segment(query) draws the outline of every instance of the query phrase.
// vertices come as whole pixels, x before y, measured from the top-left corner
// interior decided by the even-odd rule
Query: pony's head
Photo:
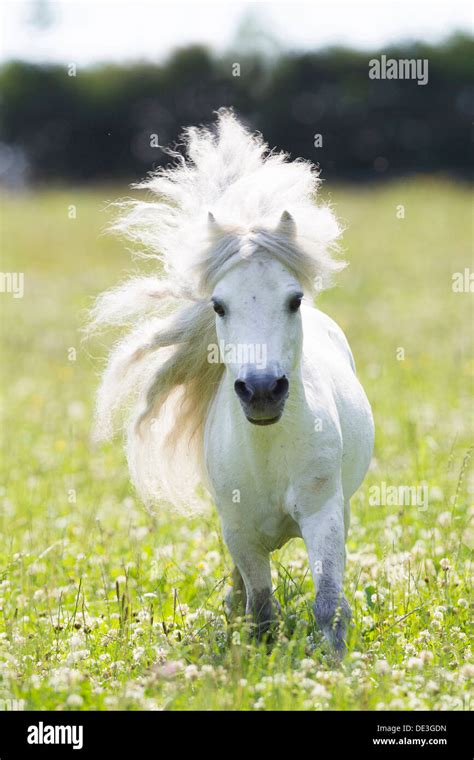
[[[135,278],[100,296],[92,313],[92,328],[128,324],[132,329],[111,354],[98,396],[98,431],[101,438],[111,435],[115,412],[127,405],[131,413],[126,419],[128,459],[133,480],[145,501],[154,501],[164,495],[175,504],[191,504],[198,483],[205,483],[205,469],[202,465],[203,433],[209,407],[223,377],[231,381],[249,424],[268,425],[280,420],[302,352],[302,326],[299,308],[304,293],[310,298],[330,282],[332,274],[344,266],[330,255],[341,230],[330,208],[314,202],[319,180],[315,168],[306,161],[289,161],[286,154],[271,152],[260,136],[249,133],[229,111],[220,111],[215,130],[188,128],[183,136],[187,154],[169,167],[159,169],[137,187],[152,191],[151,201],[125,201],[114,229],[140,245],[142,255],[160,261],[160,275]],[[220,356],[211,362],[209,352],[214,345]]]
[[[290,214],[284,211],[275,230],[254,230],[235,238],[236,251],[230,266],[224,268],[212,291],[211,300],[216,316],[216,332],[221,356],[247,420],[254,425],[270,425],[278,422],[282,415],[289,392],[292,375],[299,364],[302,348],[302,326],[300,308],[304,293],[303,286],[296,273],[291,270],[291,255],[295,242],[295,224]],[[217,229],[217,223],[212,215],[209,223]]]

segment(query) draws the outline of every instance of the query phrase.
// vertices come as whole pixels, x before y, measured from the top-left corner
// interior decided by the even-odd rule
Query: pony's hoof
[[[277,636],[282,617],[282,612],[280,604],[275,598],[271,597],[264,609],[253,624],[253,632],[255,639],[259,642],[264,641],[270,645],[274,642]]]
[[[237,617],[244,616],[245,612],[245,594],[241,591],[234,588],[230,588],[225,597],[225,609],[228,620]]]
[[[329,644],[333,655],[340,661],[347,652],[346,639],[348,625],[352,616],[351,610],[346,598],[342,596],[335,600],[334,597],[329,598],[323,594],[319,594],[314,606],[314,612],[317,623],[326,640]]]

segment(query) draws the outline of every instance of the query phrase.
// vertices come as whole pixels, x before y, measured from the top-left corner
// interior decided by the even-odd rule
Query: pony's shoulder
[[[305,344],[317,344],[317,338],[323,336],[327,338],[330,344],[343,354],[344,358],[348,361],[354,372],[356,371],[353,355],[346,337],[342,329],[334,320],[321,310],[311,306],[302,306],[303,327],[305,338]]]

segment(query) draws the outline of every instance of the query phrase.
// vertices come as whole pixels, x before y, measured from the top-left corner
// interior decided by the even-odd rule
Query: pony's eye
[[[302,300],[303,296],[302,294],[297,294],[290,299],[288,307],[289,307],[289,311],[293,313],[297,312],[301,305]]]
[[[220,302],[216,301],[213,301],[213,306],[214,310],[218,316],[223,317],[225,314],[225,310],[223,306]]]

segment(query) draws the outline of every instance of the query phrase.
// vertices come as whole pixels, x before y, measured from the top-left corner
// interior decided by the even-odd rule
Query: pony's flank
[[[333,274],[344,266],[332,256],[341,230],[328,206],[317,206],[314,199],[320,181],[314,167],[305,161],[290,162],[285,154],[271,153],[261,137],[250,134],[229,111],[220,111],[214,130],[191,128],[184,132],[186,156],[178,158],[173,166],[157,170],[137,186],[151,193],[150,200],[121,202],[113,230],[132,241],[144,255],[155,258],[161,263],[162,277],[135,277],[100,296],[91,312],[90,329],[96,331],[106,327],[132,327],[113,349],[97,396],[97,437],[108,437],[123,424],[127,437],[127,452],[132,478],[142,498],[148,503],[164,498],[178,506],[195,506],[198,486],[207,482],[203,461],[203,433],[209,407],[222,378],[224,367],[208,361],[208,346],[216,343],[215,317],[210,301],[215,284],[229,268],[260,250],[277,259],[296,276],[308,294],[329,285]],[[286,230],[280,223],[284,211],[294,220],[294,229]]]

